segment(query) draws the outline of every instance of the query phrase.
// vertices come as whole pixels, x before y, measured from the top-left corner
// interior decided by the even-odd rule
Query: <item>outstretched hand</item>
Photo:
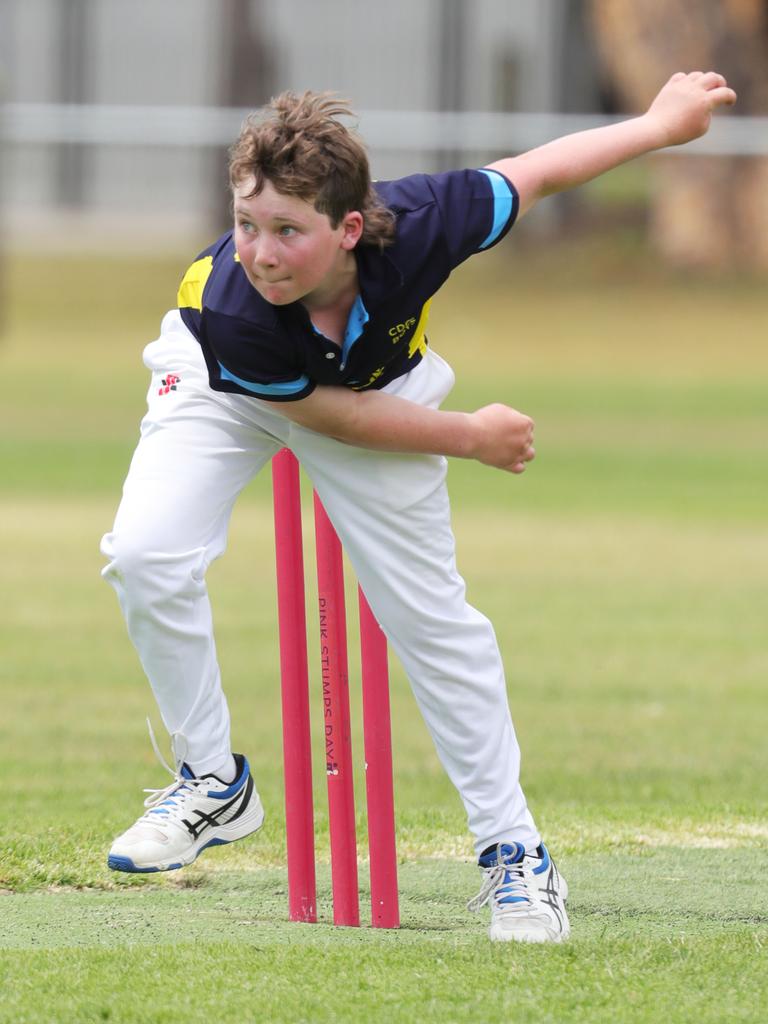
[[[529,417],[508,406],[498,403],[494,403],[469,414],[473,430],[473,444],[472,457],[485,464],[514,473],[523,473],[527,463],[535,457],[533,442],[534,421]]]
[[[713,111],[723,105],[729,106],[735,104],[737,97],[735,91],[727,86],[726,80],[720,73],[695,71],[690,73],[679,72],[673,75],[660,91],[647,111],[646,118],[650,119],[658,129],[662,146],[680,145],[700,137],[708,131]]]

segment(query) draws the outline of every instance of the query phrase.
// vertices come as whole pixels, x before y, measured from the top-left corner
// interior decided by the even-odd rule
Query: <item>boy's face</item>
[[[362,228],[362,216],[358,213],[349,213],[337,228],[333,228],[327,215],[318,212],[311,203],[276,191],[270,182],[266,182],[259,195],[247,197],[253,186],[253,179],[246,179],[234,188],[235,229],[234,242],[242,267],[251,285],[271,304],[282,305],[301,300],[309,307],[331,303],[349,277],[351,251],[359,239]]]

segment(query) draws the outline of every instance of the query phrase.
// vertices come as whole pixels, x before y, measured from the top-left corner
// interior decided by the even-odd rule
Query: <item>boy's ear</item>
[[[341,225],[343,229],[343,233],[341,243],[341,247],[346,250],[351,250],[357,245],[363,232],[364,223],[362,214],[358,211],[350,211],[344,217]]]

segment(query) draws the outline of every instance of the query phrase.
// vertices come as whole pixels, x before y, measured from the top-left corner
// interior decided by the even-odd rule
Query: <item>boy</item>
[[[337,121],[349,108],[326,95],[281,95],[261,119],[248,119],[231,154],[235,227],[194,261],[181,284],[177,310],[165,315],[160,338],[145,349],[145,364],[153,371],[148,410],[113,530],[101,542],[109,563],[103,573],[117,591],[130,632],[170,733],[176,762],[170,786],[149,796],[146,813],[113,844],[107,863],[116,870],[145,872],[175,869],[189,863],[207,846],[238,839],[260,828],[264,814],[245,757],[230,751],[228,710],[221,686],[204,578],[207,566],[224,551],[228,519],[239,490],[285,445],[295,452],[320,495],[390,643],[403,664],[443,764],[465,805],[483,876],[482,890],[470,906],[491,905],[492,940],[560,941],[568,937],[567,890],[535,826],[519,783],[520,755],[509,712],[501,660],[490,623],[465,602],[463,581],[456,571],[445,480],[447,455],[471,458],[519,474],[534,457],[532,420],[499,403],[468,414],[438,410],[453,382],[452,370],[427,345],[425,330],[430,298],[460,261],[497,243],[519,217],[543,196],[580,184],[637,155],[695,138],[708,130],[712,110],[737,98],[720,74],[698,72],[673,75],[643,117],[565,138],[485,168],[371,184],[365,152],[355,135]]]

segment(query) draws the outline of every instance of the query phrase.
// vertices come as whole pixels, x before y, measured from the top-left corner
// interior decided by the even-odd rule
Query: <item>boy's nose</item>
[[[276,252],[274,244],[271,239],[262,236],[256,244],[254,252],[254,264],[258,266],[273,266],[277,264]]]

